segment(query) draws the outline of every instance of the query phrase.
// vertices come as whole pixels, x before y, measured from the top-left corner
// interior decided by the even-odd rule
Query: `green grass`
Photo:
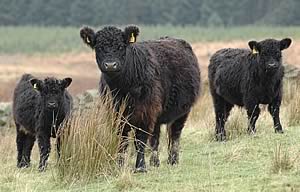
[[[79,36],[79,28],[73,27],[35,27],[28,26],[24,27],[0,27],[0,54],[13,54],[17,53],[26,54],[31,54],[42,53],[46,54],[51,53],[56,54],[64,52],[72,52],[85,51],[89,50],[83,45]],[[269,37],[280,38],[287,37],[291,37],[294,39],[299,39],[300,35],[300,27],[263,27],[253,26],[224,28],[223,27],[217,28],[208,28],[193,26],[179,27],[181,26],[140,26],[141,33],[138,40],[156,39],[162,36],[171,36],[185,39],[190,42],[217,41],[244,40],[257,39],[261,39]]]
[[[1,163],[0,191],[105,191],[134,191],[227,191],[295,191],[300,190],[300,165],[297,156],[300,152],[300,143],[299,141],[300,127],[289,127],[284,135],[276,135],[271,128],[264,130],[260,129],[255,137],[251,137],[247,135],[224,143],[219,143],[205,139],[202,134],[207,134],[207,130],[201,130],[202,127],[195,126],[193,127],[187,127],[183,135],[182,143],[180,165],[173,167],[166,165],[167,160],[165,146],[161,148],[162,159],[161,168],[153,168],[149,167],[148,173],[144,174],[138,174],[124,173],[124,175],[116,178],[107,176],[98,179],[89,184],[79,183],[64,183],[59,180],[56,175],[56,169],[54,166],[54,158],[51,162],[52,166],[44,173],[38,173],[37,168],[37,156],[31,169],[19,171],[15,167],[14,154],[6,164]],[[283,149],[287,151],[293,165],[290,169],[279,173],[273,173],[274,154],[278,153],[276,150],[279,143]]]

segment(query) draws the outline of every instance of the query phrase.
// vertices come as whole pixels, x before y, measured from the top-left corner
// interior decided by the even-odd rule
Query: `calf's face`
[[[266,70],[275,70],[279,68],[282,64],[282,56],[281,51],[288,48],[290,45],[292,41],[290,38],[286,38],[279,41],[274,39],[268,39],[258,42],[254,41],[250,41],[248,44],[254,55],[256,55],[260,65]]]
[[[46,78],[44,81],[37,79],[34,78],[30,80],[30,82],[34,89],[38,91],[39,92],[41,96],[44,109],[48,111],[58,111],[61,106],[64,100],[65,89],[71,84],[72,80],[71,78],[64,78],[63,80],[59,80],[54,78]]]
[[[126,48],[132,43],[136,43],[136,38],[139,33],[139,29],[135,26],[130,26],[126,27],[123,32],[121,29],[111,26],[107,26],[100,30],[95,33],[94,30],[88,27],[85,27],[80,30],[80,35],[84,42],[90,47],[95,50],[96,56],[96,60],[99,68],[103,73],[110,74],[117,74],[123,70],[124,70],[126,58]]]

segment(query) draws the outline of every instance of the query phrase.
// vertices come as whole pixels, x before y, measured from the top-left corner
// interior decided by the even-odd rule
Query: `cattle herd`
[[[165,37],[155,40],[136,42],[139,32],[139,28],[135,26],[128,26],[123,30],[113,26],[107,26],[98,31],[86,26],[80,30],[80,35],[84,43],[95,51],[97,65],[102,73],[99,85],[99,94],[103,95],[108,92],[112,93],[115,111],[119,111],[119,104],[126,100],[127,104],[125,114],[128,118],[128,122],[120,134],[122,139],[119,149],[119,154],[125,153],[128,145],[127,137],[130,130],[135,130],[135,146],[137,154],[135,168],[135,172],[146,172],[146,166],[144,154],[148,139],[152,152],[150,159],[150,166],[160,166],[158,151],[161,124],[166,124],[169,138],[168,163],[172,165],[177,164],[179,160],[179,146],[181,133],[192,107],[198,99],[201,91],[201,82],[199,64],[190,44],[184,40],[169,37]],[[233,106],[236,105],[245,107],[249,119],[248,132],[253,135],[256,131],[255,124],[260,112],[259,104],[266,104],[274,122],[275,133],[283,133],[279,115],[282,96],[282,85],[283,71],[281,51],[288,48],[292,39],[286,38],[281,40],[267,39],[259,42],[253,41],[248,42],[249,49],[238,49],[228,48],[217,51],[211,58],[208,68],[209,84],[215,112],[215,122],[216,140],[221,141],[226,140],[225,123]],[[57,146],[58,158],[60,154],[60,145],[59,128],[64,119],[68,118],[72,109],[72,98],[66,89],[72,82],[71,78],[58,79],[51,77],[41,80],[29,74],[24,74],[15,89],[13,100],[13,112],[17,133],[16,141],[17,145],[17,167],[21,168],[30,166],[31,151],[36,139],[40,150],[40,156],[39,171],[45,170],[50,150],[50,137],[57,137]],[[124,165],[124,160],[120,154],[119,165]]]

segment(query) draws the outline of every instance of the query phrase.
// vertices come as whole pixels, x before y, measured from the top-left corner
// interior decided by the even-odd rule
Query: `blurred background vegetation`
[[[184,39],[192,43],[197,42],[242,40],[246,41],[250,39],[277,38],[290,37],[294,39],[299,39],[300,35],[300,11],[297,10],[300,6],[300,0],[227,0],[225,1],[201,0],[91,0],[87,1],[79,0],[0,0],[0,54],[11,54],[20,53],[24,54],[41,53],[52,53],[75,52],[89,50],[83,46],[79,37],[79,28],[84,25],[89,25],[98,28],[104,25],[114,24],[121,27],[128,24],[134,24],[139,25],[141,32],[139,40],[155,39],[164,36],[171,36]]]
[[[221,26],[228,27],[232,26],[253,25],[280,25],[287,26],[300,24],[300,0],[228,0],[224,1],[200,0],[109,0],[91,0],[87,1],[79,0],[0,0],[0,25],[31,25],[46,26],[50,25],[59,26],[80,26],[83,24],[98,26],[99,25],[112,24],[122,25],[131,23],[149,25],[163,25],[167,24],[174,25]]]

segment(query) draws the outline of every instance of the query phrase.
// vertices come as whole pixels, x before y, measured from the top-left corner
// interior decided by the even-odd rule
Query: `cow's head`
[[[139,33],[138,27],[134,26],[127,26],[124,31],[116,27],[112,26],[108,26],[96,32],[92,29],[88,27],[85,27],[80,30],[80,35],[84,42],[90,47],[95,50],[97,63],[100,70],[104,73],[116,74],[122,70],[125,62],[126,54],[126,48],[131,44],[136,42],[136,39]]]
[[[71,84],[72,80],[72,78],[65,78],[61,80],[51,77],[52,78],[47,78],[43,80],[35,79],[37,78],[30,79],[30,82],[33,88],[40,93],[42,100],[43,106],[45,110],[50,111],[58,110],[61,106],[64,100],[65,89]]]
[[[266,70],[275,70],[279,68],[282,64],[282,56],[281,51],[288,48],[290,45],[292,41],[289,37],[281,40],[270,39],[267,39],[259,42],[255,41],[250,41],[248,44],[253,53],[257,58],[258,60],[260,65]]]

